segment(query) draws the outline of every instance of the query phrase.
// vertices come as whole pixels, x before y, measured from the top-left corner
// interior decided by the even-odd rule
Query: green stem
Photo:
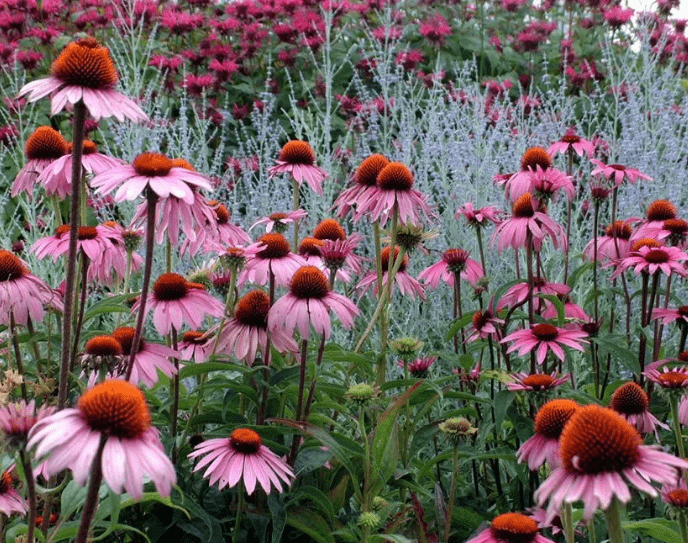
[[[609,540],[610,543],[625,543],[624,533],[621,523],[620,506],[618,500],[614,498],[609,508],[604,511],[607,520]]]
[[[669,399],[672,417],[672,423],[675,435],[675,438],[677,443],[677,447],[680,458],[686,459],[686,455],[685,450],[678,413],[678,400],[674,394],[670,394]]]
[[[299,210],[300,200],[300,186],[296,180],[292,178],[293,190],[293,205],[294,211]],[[299,242],[299,221],[294,221],[293,244],[293,251],[298,254]]]
[[[228,315],[230,318],[233,314],[234,294],[236,282],[237,265],[233,266],[232,265],[229,289],[227,294],[225,310],[217,332],[211,356],[215,355],[218,347],[219,340],[225,325]]]
[[[21,377],[21,394],[22,398],[25,402],[28,401],[27,397],[26,378],[16,330],[16,325],[13,311],[10,309],[10,332],[15,358],[18,373]]]
[[[566,543],[575,543],[574,528],[572,514],[572,503],[565,503],[562,509],[561,519],[565,534]]]
[[[242,482],[240,481],[237,487],[238,491],[237,511],[236,516],[235,525],[232,537],[232,543],[237,543],[239,540],[239,535],[243,513],[244,505],[244,487]]]
[[[28,521],[28,530],[26,539],[26,543],[33,543],[34,539],[35,523],[37,508],[37,502],[35,481],[33,472],[30,461],[23,450],[19,454],[21,463],[24,471],[26,482],[29,510]]]
[[[686,513],[679,513],[679,525],[682,539],[683,543],[688,543],[688,526],[686,520]]]
[[[452,470],[450,488],[450,492],[448,498],[448,504],[447,515],[445,521],[444,541],[448,542],[451,530],[451,526],[454,504],[456,492],[458,467],[459,451],[458,446],[454,445],[454,450],[452,466]]]

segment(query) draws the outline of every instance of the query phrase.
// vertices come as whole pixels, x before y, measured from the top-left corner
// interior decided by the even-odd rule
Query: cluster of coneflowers
[[[670,202],[658,201],[649,205],[644,219],[617,220],[618,191],[625,184],[650,177],[634,169],[592,159],[593,231],[583,256],[591,261],[593,316],[574,303],[569,285],[568,236],[578,194],[587,188],[573,184],[574,155],[592,157],[595,146],[570,131],[549,149],[531,148],[522,157],[520,172],[498,176],[513,210],[508,215],[489,205],[478,209],[468,202],[456,211],[476,233],[480,263],[461,247],[446,247],[440,260],[414,278],[409,271],[409,254],[429,237],[424,228],[435,218],[427,196],[415,189],[410,167],[376,153],[363,160],[332,206],[337,218],[323,219],[309,236],[301,237],[299,199],[303,183],[320,196],[328,173],[316,165],[315,153],[305,141],[286,143],[269,175],[287,174],[293,182],[295,210],[278,212],[253,224],[267,232],[255,239],[233,222],[225,205],[205,198],[212,184],[185,159],[144,151],[131,164],[100,154],[94,143],[84,139],[85,120],[109,117],[142,121],[147,117],[135,103],[115,90],[118,75],[107,49],[90,37],[69,44],[53,64],[50,77],[29,84],[20,92],[33,101],[50,95],[52,112],[72,111],[74,123],[71,145],[52,127],[38,127],[26,142],[27,163],[14,181],[13,194],[25,193],[57,204],[69,195],[71,208],[66,225],[56,204],[54,233],[37,240],[30,250],[36,258],[65,259],[65,283],[55,290],[30,272],[27,264],[9,251],[0,251],[0,309],[21,383],[21,401],[0,409],[0,427],[15,449],[25,477],[26,500],[17,493],[9,471],[0,480],[0,512],[28,515],[28,541],[32,543],[37,509],[35,476],[49,481],[69,469],[78,485],[89,484],[77,541],[86,542],[103,480],[112,491],[140,498],[147,479],[166,497],[176,481],[174,465],[162,446],[140,387],[154,387],[161,372],[173,380],[170,434],[178,445],[179,360],[197,362],[229,358],[269,369],[273,352],[281,353],[300,368],[293,420],[304,424],[313,408],[317,384],[306,380],[309,346],[317,345],[315,366],[320,366],[334,315],[345,329],[355,329],[355,351],[370,343],[377,349],[376,385],[384,383],[389,373],[390,323],[394,316],[394,285],[403,296],[426,298],[425,289],[446,281],[453,291],[453,319],[464,321],[463,281],[475,290],[480,309],[473,311],[470,330],[456,331],[454,349],[465,353],[475,343],[494,368],[507,368],[512,390],[547,392],[569,380],[574,388],[573,372],[562,376],[564,363],[572,364],[573,350],[589,354],[594,396],[601,399],[612,375],[609,358],[605,369],[595,339],[605,321],[598,304],[598,268],[611,268],[610,281],[622,282],[627,321],[612,313],[605,325],[629,328],[635,305],[628,270],[641,277],[640,324],[645,330],[638,343],[638,374],[615,393],[611,409],[560,399],[541,406],[535,417],[535,435],[520,448],[517,456],[533,470],[552,469],[535,498],[546,507],[541,527],[560,514],[568,542],[573,542],[572,503],[583,502],[586,520],[598,509],[606,511],[611,541],[621,542],[618,505],[632,498],[626,482],[653,496],[652,481],[667,485],[665,494],[682,491],[678,469],[687,469],[680,425],[688,423],[688,402],[682,392],[688,384],[688,370],[674,362],[688,358],[684,351],[688,328],[688,308],[670,308],[672,282],[687,275],[684,249],[688,227]],[[239,426],[227,437],[202,441],[189,456],[213,485],[239,487],[239,503],[257,488],[282,490],[292,484],[300,440],[295,438],[285,459],[264,447],[257,431]],[[56,407],[36,407],[18,338],[18,326],[32,333],[48,311],[59,314],[62,330]],[[131,326],[113,324],[110,334],[81,339],[89,288],[133,299]],[[653,435],[666,426],[649,413],[646,379],[668,392],[679,458],[643,444],[640,432]],[[498,299],[488,297],[483,230],[495,224],[490,243],[500,252],[513,249],[517,282]],[[535,521],[519,513],[506,513],[473,541],[545,541]],[[85,225],[88,195],[142,202],[127,227],[110,221],[97,225]],[[367,273],[356,251],[364,236],[348,235],[338,219],[372,223],[374,264]],[[173,271],[174,255],[212,254],[213,273],[186,277]],[[374,303],[366,324],[355,327],[359,309],[353,300],[334,289],[355,279],[360,297],[372,287]],[[658,360],[664,327],[676,324],[680,333],[676,359]],[[546,278],[545,243],[562,252],[563,283]],[[436,357],[398,360],[405,376],[428,377]],[[266,423],[269,387],[256,385],[260,402],[253,415],[257,427]],[[153,256],[157,244],[166,247],[166,271],[153,280]],[[560,225],[547,212],[563,192],[566,222]],[[147,336],[145,322],[152,312],[152,328],[169,343],[163,346]],[[567,172],[554,168],[552,156],[560,151],[568,157]],[[69,378],[79,377],[85,391],[75,400]],[[482,363],[461,378],[476,387]],[[130,288],[133,273],[143,271],[140,295]],[[598,233],[600,212],[612,218],[604,236]],[[223,302],[209,293],[209,286],[224,294]],[[389,229],[388,245],[383,245],[382,228]],[[456,425],[445,424],[443,431],[456,434]],[[144,257],[136,252],[143,236]],[[35,342],[35,364],[42,358]],[[291,242],[284,234],[293,227]],[[177,445],[170,456],[177,461]]]

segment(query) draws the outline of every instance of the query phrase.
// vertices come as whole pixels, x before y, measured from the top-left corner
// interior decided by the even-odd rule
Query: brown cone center
[[[118,80],[117,72],[108,49],[102,46],[93,38],[84,38],[68,44],[52,65],[51,70],[52,75],[68,84],[98,90],[111,89]]]
[[[114,379],[105,381],[86,391],[79,399],[78,406],[90,427],[94,430],[118,437],[133,439],[139,437],[150,427],[151,417],[142,391],[138,387],[128,382]]]

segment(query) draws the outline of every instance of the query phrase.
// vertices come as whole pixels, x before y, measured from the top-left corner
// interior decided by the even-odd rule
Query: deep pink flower
[[[640,223],[631,237],[631,241],[644,238],[656,239],[660,241],[668,237],[671,233],[669,230],[665,231],[665,223],[668,221],[676,221],[678,218],[678,211],[675,205],[668,200],[654,200],[647,208],[645,215],[645,220]]]
[[[145,341],[141,337],[138,349],[134,358],[132,371],[129,381],[135,384],[141,383],[150,389],[159,381],[158,370],[169,378],[173,377],[178,371],[171,360],[181,358],[180,353],[164,345]],[[130,356],[135,332],[134,327],[121,327],[114,330],[111,334],[121,345],[123,358],[128,361]]]
[[[634,13],[634,9],[624,9],[620,6],[617,5],[603,11],[603,16],[606,22],[613,28],[620,28],[624,24],[629,22],[632,18]]]
[[[277,160],[277,165],[268,169],[269,177],[282,173],[288,172],[300,186],[304,180],[318,195],[323,195],[323,190],[322,185],[323,181],[329,174],[323,169],[315,165],[315,153],[309,144],[303,141],[295,140],[291,140],[284,145]]]
[[[538,373],[533,374],[521,373],[515,373],[509,376],[515,381],[506,383],[508,390],[513,391],[544,392],[548,391],[563,384],[570,379],[570,374],[565,374],[558,378],[555,371],[550,374]]]
[[[647,394],[640,385],[634,382],[629,382],[620,386],[612,395],[610,407],[622,416],[637,429],[640,433],[644,434],[653,433],[657,436],[657,426],[661,427],[668,431],[668,426],[660,421],[649,412],[649,398]]]
[[[294,211],[290,211],[285,213],[280,212],[274,213],[255,222],[253,224],[249,229],[250,230],[260,224],[264,224],[266,233],[271,233],[274,228],[276,233],[282,233],[287,230],[289,223],[294,223],[306,217],[307,213],[304,209],[299,209]]]
[[[682,326],[688,325],[688,306],[680,306],[675,309],[654,308],[652,311],[652,319],[661,319],[664,326],[678,320],[678,324]]]
[[[13,198],[20,192],[27,192],[31,197],[36,180],[43,170],[68,152],[69,145],[62,135],[51,127],[41,126],[30,135],[25,144],[26,163],[18,173],[13,183],[10,194]]]
[[[350,329],[353,325],[354,317],[361,312],[352,301],[340,294],[331,291],[328,281],[323,272],[314,266],[303,266],[295,272],[290,282],[289,293],[275,302],[268,314],[268,327],[271,332],[279,327],[291,335],[296,327],[303,340],[308,339],[311,327],[319,334],[329,339],[331,331],[330,310],[335,313],[345,328]]]
[[[0,250],[0,324],[10,325],[10,315],[12,314],[16,323],[26,326],[30,317],[33,322],[41,322],[45,313],[43,304],[53,304],[61,308],[61,304],[56,294],[40,279],[32,275],[23,261],[10,251]]]
[[[11,516],[16,513],[20,515],[25,515],[28,510],[28,505],[26,501],[14,488],[14,479],[9,470],[5,470],[0,475],[0,512],[4,515]]]
[[[206,455],[197,464],[193,471],[200,470],[207,466],[204,477],[208,478],[211,485],[217,484],[220,490],[227,486],[232,487],[242,481],[248,495],[253,494],[257,482],[268,495],[274,486],[278,492],[282,492],[282,485],[289,486],[295,476],[291,467],[268,448],[263,445],[259,435],[250,429],[238,428],[232,432],[229,438],[210,439],[196,446],[193,452],[189,454],[189,458],[194,459]]]
[[[414,377],[419,378],[426,378],[429,372],[429,368],[437,361],[437,357],[427,357],[427,356],[412,360],[405,364],[404,360],[397,360],[397,366],[403,370],[406,365],[410,374]]]
[[[566,132],[560,141],[554,143],[548,148],[548,152],[550,155],[554,155],[558,153],[566,153],[572,150],[579,156],[585,154],[589,159],[595,154],[595,145],[589,140],[583,139],[577,135],[575,128],[571,127]]]
[[[369,194],[375,191],[377,182],[377,176],[386,166],[390,164],[389,160],[380,154],[373,154],[363,160],[353,175],[350,187],[342,191],[335,201],[333,208],[336,208],[337,216],[342,217],[346,216],[351,209],[367,202]]]
[[[104,237],[109,241],[104,244],[104,248],[100,258],[95,265],[89,265],[87,280],[106,285],[112,284],[115,278],[124,279],[127,273],[127,260],[129,255],[126,240],[129,236],[138,237],[140,232],[125,229],[113,221],[108,221],[99,226],[107,232]],[[139,254],[131,250],[131,268],[130,273],[139,270],[143,264],[143,258]]]
[[[527,462],[530,471],[536,471],[546,462],[553,469],[560,466],[558,441],[566,424],[572,416],[580,407],[578,403],[569,399],[555,399],[546,403],[539,409],[535,419],[535,435],[524,442],[518,450],[516,454],[519,463]]]
[[[442,260],[432,265],[421,272],[418,277],[418,281],[424,281],[433,288],[437,288],[441,278],[444,282],[453,287],[454,283],[454,275],[459,274],[462,279],[474,284],[485,275],[481,265],[468,257],[470,253],[462,249],[448,249],[442,255]]]
[[[247,281],[253,283],[267,286],[273,274],[276,286],[286,286],[296,270],[305,264],[305,259],[291,252],[289,243],[283,235],[278,233],[264,234],[258,241],[263,245],[255,254],[247,255],[245,266],[238,278],[238,285],[240,289]]]
[[[643,173],[636,169],[630,168],[620,164],[614,164],[606,165],[602,162],[595,159],[591,159],[591,162],[597,166],[590,174],[597,176],[602,175],[609,181],[613,178],[613,182],[616,187],[620,186],[626,179],[630,184],[634,184],[638,179],[653,180],[653,178]]]
[[[636,251],[632,251],[624,258],[620,262],[611,277],[615,278],[628,269],[633,268],[637,276],[642,272],[653,274],[660,271],[669,277],[673,272],[683,277],[688,276],[684,263],[688,258],[688,254],[675,247],[658,246],[654,247],[644,245]]]
[[[632,228],[629,223],[631,219],[624,221],[617,221],[612,225],[608,226],[604,236],[598,236],[597,241],[597,258],[598,262],[610,262],[626,256],[630,250],[631,245],[630,240],[632,233]],[[594,239],[587,244],[583,250],[583,257],[591,261],[595,259],[594,248]]]
[[[151,426],[151,417],[143,394],[134,384],[114,379],[96,385],[81,395],[76,408],[64,409],[37,422],[30,432],[28,445],[30,449],[35,448],[35,458],[45,458],[46,472],[53,476],[66,469],[70,469],[77,484],[82,487],[88,478],[102,435],[107,436],[102,456],[102,467],[103,479],[113,492],[120,494],[125,491],[137,499],[142,498],[144,481],[148,479],[154,483],[157,491],[164,497],[169,496],[176,479],[174,467],[165,453],[156,429]]]
[[[213,190],[207,177],[195,171],[190,170],[184,167],[176,166],[172,160],[159,153],[145,152],[136,157],[131,165],[125,164],[94,177],[90,184],[100,194],[108,194],[117,189],[114,197],[116,202],[137,199],[149,186],[158,197],[166,198],[172,195],[190,205],[194,203],[195,199],[194,187]]]
[[[564,307],[564,318],[568,321],[572,321],[589,322],[591,319],[580,306],[574,303],[568,294],[557,294]],[[550,320],[554,320],[558,318],[558,310],[555,304],[546,299],[543,299],[545,308],[541,315],[545,319]],[[573,326],[577,326],[574,323]]]
[[[502,211],[493,206],[485,206],[475,210],[470,202],[466,202],[464,206],[460,206],[455,213],[455,218],[458,219],[460,215],[464,216],[470,225],[476,227],[483,227],[490,223],[497,224],[501,221]]]
[[[532,241],[533,247],[536,251],[540,250],[544,237],[550,237],[555,248],[561,247],[565,249],[567,242],[565,232],[562,226],[557,223],[544,213],[536,210],[537,204],[529,193],[525,193],[514,202],[512,216],[499,224],[492,235],[490,243],[493,247],[496,241],[499,252],[508,247],[516,249],[525,247],[529,236]]]
[[[563,296],[568,294],[571,290],[568,285],[556,283],[547,282],[543,277],[533,277],[533,292],[535,307],[536,311],[541,311],[544,301],[538,294]],[[497,311],[500,311],[506,307],[512,307],[523,303],[527,298],[529,294],[529,289],[528,282],[519,282],[508,289],[497,305]]]
[[[75,104],[82,99],[92,118],[96,120],[112,116],[122,122],[125,117],[135,121],[143,121],[148,119],[145,113],[132,101],[114,89],[118,76],[108,49],[102,46],[92,37],[80,39],[67,45],[53,63],[51,69],[51,76],[26,84],[20,91],[18,96],[28,95],[28,101],[35,101],[52,93],[51,108],[51,115],[55,115],[64,109],[67,103]]]
[[[477,310],[472,317],[472,323],[471,334],[466,341],[468,343],[481,339],[491,338],[494,340],[500,340],[500,332],[496,325],[505,324],[502,319],[496,318],[492,303],[491,303],[487,310],[483,311]]]
[[[543,364],[549,351],[553,352],[560,360],[564,361],[565,355],[562,347],[566,346],[582,352],[585,350],[581,343],[589,343],[583,339],[588,336],[585,332],[558,328],[550,324],[542,323],[526,329],[519,330],[510,334],[500,341],[502,343],[513,342],[506,352],[508,353],[518,350],[519,356],[536,350],[538,364]]]
[[[651,481],[667,484],[676,483],[679,477],[678,470],[688,468],[688,462],[650,446],[643,445],[637,430],[621,416],[612,410],[594,405],[587,405],[578,409],[564,428],[559,441],[561,466],[553,471],[537,490],[534,496],[540,506],[549,501],[547,509],[549,517],[560,511],[564,503],[584,502],[584,519],[591,519],[597,509],[607,509],[614,498],[626,504],[631,498],[630,490],[624,478],[641,491],[652,496],[657,496],[657,490],[651,485]]]
[[[227,321],[219,332],[218,351],[233,355],[240,360],[244,360],[247,364],[252,365],[258,352],[264,353],[267,341],[268,315],[270,308],[269,296],[261,290],[253,290],[246,294],[237,302],[232,318]],[[298,352],[298,346],[289,333],[280,328],[276,328],[270,332],[271,345],[279,352]]]
[[[165,273],[159,277],[154,284],[153,291],[149,296],[145,309],[146,316],[150,310],[154,310],[153,322],[158,333],[166,336],[173,328],[179,332],[184,324],[195,329],[201,327],[206,316],[220,318],[224,313],[224,305],[218,300],[209,295],[202,285],[188,282],[183,276],[175,273]],[[141,304],[139,299],[132,308],[132,312],[136,312]]]
[[[521,514],[512,512],[502,514],[494,518],[489,528],[484,530],[474,538],[469,539],[466,543],[516,543],[520,542],[537,543],[554,543],[553,541],[545,537],[539,533],[537,522],[529,517]]]
[[[340,270],[357,274],[361,272],[361,258],[353,252],[362,237],[354,234],[342,240],[332,240],[328,239],[322,240],[323,244],[317,248],[324,266],[329,270]]]
[[[413,173],[403,164],[396,162],[387,165],[378,173],[376,187],[366,191],[364,197],[359,198],[357,202],[358,206],[354,219],[358,219],[364,215],[368,215],[372,222],[379,221],[382,226],[392,215],[395,209],[398,211],[398,219],[401,224],[419,224],[421,220],[430,218],[433,214],[426,201],[426,197],[412,187],[414,183]]]

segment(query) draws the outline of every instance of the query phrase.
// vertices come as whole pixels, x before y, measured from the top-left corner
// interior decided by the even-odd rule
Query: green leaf
[[[304,498],[313,503],[321,512],[325,514],[326,519],[330,522],[334,521],[335,512],[328,496],[315,486],[305,485],[298,488],[294,493],[294,498]]]
[[[130,308],[125,305],[125,302],[136,297],[139,293],[128,293],[130,294],[125,294],[107,297],[91,305],[84,313],[84,320],[85,322],[101,314],[106,313],[119,312],[124,313],[131,312]]]
[[[445,339],[449,340],[455,336],[460,330],[466,326],[471,322],[473,317],[473,313],[469,313],[471,314],[464,315],[464,317],[460,319],[453,321],[451,325],[448,333]]]
[[[414,540],[409,539],[401,535],[395,534],[375,534],[369,538],[369,541],[373,542],[380,542],[389,541],[395,543],[414,543]]]
[[[301,531],[309,536],[319,543],[335,543],[335,539],[332,535],[332,530],[329,524],[321,516],[309,509],[298,506],[288,508],[287,524]]]
[[[272,543],[280,543],[282,538],[282,534],[286,525],[286,511],[282,502],[281,495],[272,493],[268,495],[268,504],[272,518],[273,525],[272,528]]]
[[[623,529],[639,533],[653,538],[666,543],[682,543],[683,541],[680,535],[677,531],[678,526],[676,522],[661,518],[654,518],[631,522],[627,521],[622,523]]]
[[[226,363],[214,362],[205,362],[205,363],[185,365],[179,372],[180,379],[194,376],[216,371],[226,371],[230,369]]]

